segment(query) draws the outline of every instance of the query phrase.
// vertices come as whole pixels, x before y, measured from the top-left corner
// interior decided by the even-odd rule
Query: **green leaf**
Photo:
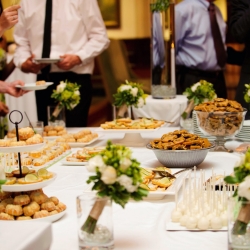
[[[232,176],[226,176],[224,179],[225,182],[231,184],[237,184],[238,183],[238,179]]]

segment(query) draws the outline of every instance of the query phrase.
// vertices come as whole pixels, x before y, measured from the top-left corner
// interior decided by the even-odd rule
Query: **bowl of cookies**
[[[197,118],[197,125],[199,129],[204,135],[211,136],[216,136],[214,151],[230,151],[225,146],[225,137],[230,137],[234,136],[239,133],[242,127],[245,117],[247,110],[241,106],[241,104],[235,101],[221,98],[216,98],[214,101],[206,102],[198,105],[194,107],[194,112]]]
[[[205,138],[201,138],[201,137],[195,134],[190,133],[185,130],[177,130],[163,135],[162,134],[161,138],[152,140],[146,147],[154,152],[155,156],[161,164],[169,168],[188,168],[196,166],[203,162],[208,152],[214,147],[214,143]]]

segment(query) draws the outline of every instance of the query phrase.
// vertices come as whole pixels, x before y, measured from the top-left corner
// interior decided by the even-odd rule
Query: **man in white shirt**
[[[43,64],[38,64],[34,62],[33,58],[41,58],[43,53],[45,14],[48,15],[47,6],[49,0],[22,0],[19,12],[19,23],[15,26],[14,36],[17,47],[14,59],[15,64],[24,72],[38,74],[37,79],[56,83],[50,86],[46,90],[36,91],[36,98],[38,114],[38,119],[44,121],[47,125],[47,106],[55,105],[54,101],[50,96],[60,81],[67,81],[80,84],[81,102],[71,111],[66,111],[66,126],[71,127],[82,127],[87,125],[88,110],[90,106],[92,93],[92,88],[90,76],[93,72],[94,66],[94,58],[107,48],[109,44],[104,23],[96,0],[53,0],[50,4],[52,5],[51,38],[49,58],[60,58],[61,61],[50,66]]]

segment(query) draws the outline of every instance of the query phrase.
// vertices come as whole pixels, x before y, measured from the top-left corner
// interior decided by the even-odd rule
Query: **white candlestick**
[[[176,84],[175,69],[175,49],[172,43],[171,48],[171,86],[172,88],[176,88]]]

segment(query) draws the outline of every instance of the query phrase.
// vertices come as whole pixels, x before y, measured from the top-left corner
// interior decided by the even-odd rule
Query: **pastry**
[[[29,151],[29,156],[33,158],[37,158],[41,157],[42,153],[41,151],[31,151],[30,153]]]
[[[10,197],[12,193],[10,192],[0,191],[0,201]]]
[[[45,126],[44,129],[45,132],[47,132],[51,130],[53,130],[53,126]]]
[[[6,198],[8,199],[4,199],[3,202],[2,200],[0,204],[4,205],[5,207],[9,204],[13,204],[14,201],[13,198]]]
[[[43,210],[47,210],[49,212],[53,211],[54,209],[55,211],[55,206],[54,202],[50,201],[46,201],[45,203],[41,204],[41,209]]]
[[[39,80],[41,81],[36,81],[36,85],[45,85],[47,83],[43,80]]]
[[[41,166],[45,164],[46,162],[44,158],[36,158],[38,159],[34,159],[33,162],[33,166]]]
[[[0,220],[14,220],[14,217],[13,216],[6,213],[0,213]]]
[[[39,205],[47,201],[48,198],[47,195],[43,194],[42,192],[38,190],[39,191],[33,191],[30,196],[30,199],[33,201],[37,202]]]
[[[6,178],[5,186],[6,185],[12,185],[16,183],[16,177],[10,177]]]
[[[55,130],[51,130],[47,132],[47,136],[57,136],[57,131]]]
[[[22,166],[32,165],[32,159],[28,157],[23,158],[21,160]]]
[[[50,217],[52,215],[58,214],[58,211],[54,210],[50,212],[49,213]]]
[[[64,127],[62,126],[56,126],[55,125],[54,130],[58,131],[57,132],[65,130],[64,129]]]
[[[62,209],[63,212],[66,208],[66,205],[64,203],[60,202],[59,202],[57,206],[58,207]]]
[[[0,203],[0,213],[3,213],[1,212],[5,213],[5,210],[6,206]]]
[[[19,205],[8,204],[5,209],[6,213],[13,216],[19,216],[23,214],[23,210],[21,206]]]
[[[19,195],[18,197],[17,195],[14,199],[14,204],[17,205],[26,205],[30,203],[30,197],[27,195]]]
[[[26,140],[26,144],[29,145],[43,143],[43,139],[41,135],[40,134],[36,134],[30,138]]]
[[[67,131],[65,130],[60,130],[62,131],[58,131],[57,135],[60,136],[65,135],[63,134],[67,134]]]
[[[43,180],[44,179],[38,176],[37,179],[35,179],[31,181],[26,181],[25,178],[18,178],[17,181],[18,184],[29,184],[33,183],[42,182]]]
[[[33,219],[29,216],[19,216],[15,219],[18,220],[30,220]]]
[[[49,212],[46,210],[40,210],[42,211],[35,212],[34,216],[33,214],[33,219],[36,219],[45,217],[49,216]]]
[[[57,197],[51,196],[53,197],[48,198],[47,202],[48,201],[52,201],[55,205],[58,205],[59,201]]]
[[[22,140],[26,140],[34,135],[34,130],[32,128],[28,127],[24,128],[19,129],[19,139]]]
[[[11,142],[8,140],[0,139],[0,147],[9,147]]]
[[[10,146],[25,146],[26,144],[26,142],[24,141],[11,141],[10,144]]]
[[[40,207],[37,202],[33,201],[31,203],[26,206],[23,207],[23,212],[25,216],[33,216],[36,212],[40,211]]]

